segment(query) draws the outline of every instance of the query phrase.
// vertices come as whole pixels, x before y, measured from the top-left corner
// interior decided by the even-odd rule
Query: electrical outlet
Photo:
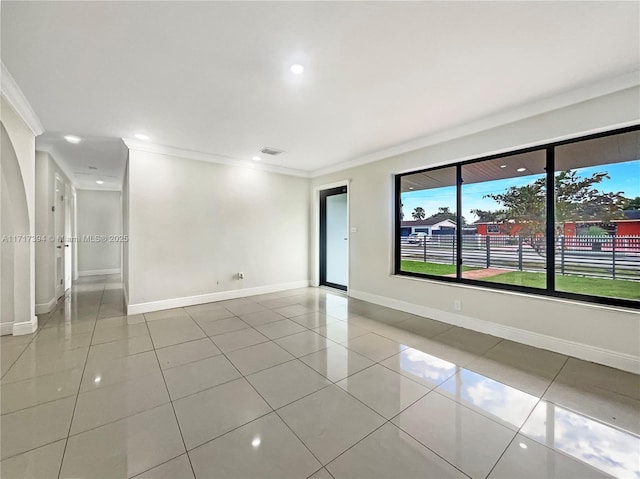
[[[454,310],[457,311],[461,311],[462,307],[461,302],[461,300],[454,300]]]
[[[238,279],[244,279],[244,273],[242,272],[238,272],[237,275]]]

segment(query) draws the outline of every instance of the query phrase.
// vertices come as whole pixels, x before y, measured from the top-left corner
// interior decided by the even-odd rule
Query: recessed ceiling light
[[[519,445],[522,449],[526,449],[529,447],[524,443],[520,442]]]
[[[522,167],[520,168],[519,169],[518,167],[517,172],[522,172],[526,171],[526,168]]]
[[[82,139],[78,137],[73,135],[68,135],[64,136],[64,139],[70,143],[74,144],[78,144],[81,140]]]
[[[302,65],[298,64],[295,64],[290,67],[291,72],[297,75],[301,74],[304,72],[304,68]]]
[[[252,441],[251,443],[254,448],[257,448],[261,443],[261,439],[259,437],[255,437]]]
[[[98,376],[94,378],[94,383],[98,384],[99,383],[101,382],[101,378],[102,377]]]
[[[134,137],[140,140],[144,140],[145,141],[150,139],[148,135],[142,134],[135,134]]]
[[[414,187],[409,187],[409,190],[414,190]]]
[[[95,182],[99,185],[105,184],[104,183],[104,181],[102,180],[98,180]]]
[[[253,155],[252,160],[257,161],[261,161],[262,158],[258,156],[254,156]]]
[[[500,165],[500,168],[505,168],[508,166],[506,165]]]

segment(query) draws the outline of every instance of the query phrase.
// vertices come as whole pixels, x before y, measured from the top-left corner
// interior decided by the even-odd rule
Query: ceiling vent
[[[98,168],[94,166],[89,166],[88,168],[91,170],[97,170]]]
[[[269,147],[265,147],[259,151],[262,153],[268,155],[275,156],[280,154],[284,152],[285,151]]]

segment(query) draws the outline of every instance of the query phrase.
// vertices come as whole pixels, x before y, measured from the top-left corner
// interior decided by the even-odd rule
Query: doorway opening
[[[319,240],[319,284],[346,291],[348,283],[348,254],[349,250],[348,241],[348,189],[347,185],[320,191]]]

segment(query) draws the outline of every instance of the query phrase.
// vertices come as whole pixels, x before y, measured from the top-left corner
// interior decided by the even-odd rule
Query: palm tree
[[[425,218],[426,216],[425,210],[421,207],[416,207],[412,213],[412,216],[414,220],[421,220]]]

